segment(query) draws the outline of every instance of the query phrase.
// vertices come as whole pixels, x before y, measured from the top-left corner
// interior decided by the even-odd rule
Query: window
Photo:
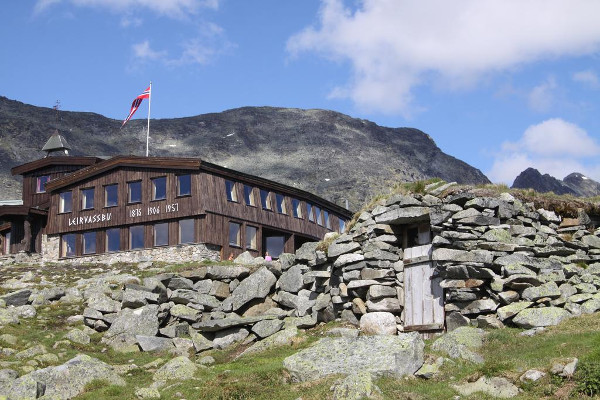
[[[45,191],[45,187],[46,183],[50,180],[50,176],[39,176],[41,177],[37,177],[36,189],[36,193],[44,193]]]
[[[252,226],[246,226],[246,249],[251,249],[256,250],[257,248],[257,228]]]
[[[312,208],[312,205],[310,203],[306,203],[307,208],[308,220],[312,222],[314,222],[314,216]]]
[[[270,195],[269,191],[261,189],[260,191],[261,203],[263,210],[271,210],[272,208],[270,201]]]
[[[179,221],[179,244],[186,243],[191,243],[195,242],[194,219],[185,219]]]
[[[106,252],[115,252],[120,250],[120,229],[118,228],[111,228],[113,229],[108,229],[106,232]]]
[[[229,245],[234,246],[240,247],[241,245],[240,235],[241,225],[237,223],[231,222],[229,224]]]
[[[283,251],[284,248],[285,238],[284,236],[268,236],[265,241],[266,247],[265,251],[269,253],[272,258],[278,258]]]
[[[137,181],[133,182],[128,182],[128,203],[137,203],[141,202],[142,188],[142,182],[140,181]]]
[[[235,188],[235,183],[231,181],[227,180],[226,179],[225,185],[226,183],[226,190],[227,200],[233,202],[237,202],[237,194]]]
[[[67,235],[62,235],[61,240],[61,253],[62,257],[71,257],[75,256],[75,251],[76,235],[74,234],[65,234]]]
[[[292,208],[293,216],[297,218],[302,218],[302,214],[301,203],[300,201],[296,199],[292,199]]]
[[[112,184],[104,187],[105,200],[104,205],[106,207],[113,207],[118,205],[118,185],[116,184]]]
[[[276,200],[277,212],[281,214],[287,214],[287,211],[285,203],[285,198],[284,196],[280,194],[275,194]]]
[[[319,207],[315,206],[314,207],[315,215],[315,219],[317,224],[322,226],[323,224],[321,212],[321,210]]]
[[[81,189],[81,208],[82,210],[93,209],[94,207],[94,195],[95,191],[94,188],[89,188],[85,189]]]
[[[165,246],[169,244],[168,223],[160,223],[154,225],[154,246]]]
[[[166,177],[157,177],[159,178],[155,178],[151,179],[152,185],[152,200],[162,200],[166,199]]]
[[[129,229],[129,249],[137,249],[144,248],[144,226],[140,225],[136,226],[131,226]]]
[[[87,232],[83,233],[83,254],[92,254],[96,253],[96,233],[95,231],[93,232]]]
[[[345,229],[345,221],[343,219],[339,218],[339,233],[344,233]]]
[[[72,211],[72,192],[70,191],[66,191],[68,192],[63,192],[59,194],[59,213],[67,213]]]
[[[253,190],[253,186],[244,185],[244,196],[245,204],[251,206],[256,206]]]
[[[326,228],[331,230],[331,224],[329,216],[329,212],[327,210],[323,210],[323,216]]]
[[[190,196],[191,194],[191,175],[178,175],[177,178],[177,196]]]
[[[11,231],[8,231],[5,236],[4,249],[4,254],[10,254],[11,238]]]

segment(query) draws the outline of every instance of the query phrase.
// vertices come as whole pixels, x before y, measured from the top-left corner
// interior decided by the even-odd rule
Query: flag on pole
[[[145,90],[140,95],[136,97],[132,103],[132,105],[129,113],[127,117],[123,122],[122,127],[130,120],[141,104],[143,99],[151,97],[150,96],[151,87],[150,86]]]

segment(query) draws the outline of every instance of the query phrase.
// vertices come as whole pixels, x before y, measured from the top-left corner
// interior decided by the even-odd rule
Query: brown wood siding
[[[47,203],[50,199],[50,193],[46,192],[41,193],[37,193],[37,178],[41,176],[49,176],[51,181],[71,173],[85,166],[71,165],[55,165],[53,166],[49,166],[24,175],[23,178],[22,195],[23,205],[31,207],[35,207]]]
[[[190,171],[171,170],[167,172],[140,168],[124,168],[117,170],[113,170],[66,188],[53,194],[50,204],[47,229],[48,234],[80,231],[128,225],[146,224],[167,219],[182,218],[198,215],[201,211],[200,193],[197,174],[192,174],[191,184],[192,196],[176,197],[176,177],[180,174],[189,174]],[[166,200],[152,200],[152,189],[151,178],[166,176]],[[142,181],[141,203],[128,204],[128,182]],[[104,187],[113,184],[118,184],[118,205],[113,207],[104,207],[105,202]],[[72,212],[59,214],[59,193],[68,190],[72,191]],[[82,210],[81,197],[81,189],[95,187],[94,198],[94,209],[88,210]],[[100,221],[85,222],[85,217],[92,218],[98,214]],[[102,222],[102,214],[105,218]]]

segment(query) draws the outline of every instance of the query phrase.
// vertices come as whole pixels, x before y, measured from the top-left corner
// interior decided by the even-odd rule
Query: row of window
[[[250,225],[233,222],[229,222],[229,245],[233,247],[243,248],[245,250],[258,250],[258,245],[257,241],[258,235],[258,228]],[[284,235],[274,234],[264,235],[264,244],[263,251],[266,255],[267,253],[274,258],[278,258],[280,254],[284,251],[285,237]],[[245,234],[242,240],[242,232],[246,233]]]
[[[285,196],[279,193],[275,193],[264,189],[259,189],[260,205],[263,210],[273,211],[272,204],[273,195],[275,202],[275,211],[280,214],[290,215],[290,211],[285,200]],[[227,180],[225,182],[227,200],[231,202],[240,202],[238,198],[237,185],[243,185],[244,204],[248,206],[257,207],[254,188],[255,187]],[[328,211],[306,201],[306,211],[308,221],[314,222],[331,230],[332,226],[330,216]],[[304,219],[303,211],[301,201],[291,197],[291,215],[296,218]],[[339,231],[343,232],[345,228],[345,222],[339,217]]]
[[[88,231],[89,232],[63,234],[61,237],[61,257],[72,257],[77,255],[76,245],[77,235],[81,236],[82,245],[81,255],[87,255],[105,252],[114,252],[124,250],[132,250],[145,248],[145,225],[135,225],[127,228],[122,228],[127,230],[128,234],[127,243],[121,243],[121,228],[112,228],[104,230]],[[178,221],[178,237],[177,242],[180,244],[191,243],[195,242],[195,219],[183,219]],[[157,247],[169,245],[169,222],[152,224],[153,234],[153,246]],[[97,249],[98,235],[104,235],[104,249]]]
[[[150,182],[152,190],[152,200],[164,200],[167,196],[167,176],[160,176],[162,177],[151,178]],[[118,189],[119,185],[116,183],[103,186],[103,208],[116,207],[119,203],[118,195],[119,191]],[[142,180],[127,182],[127,204],[142,203]],[[95,208],[95,187],[80,189],[80,210],[90,210]],[[191,175],[176,175],[176,197],[191,196]],[[66,191],[59,194],[59,213],[67,213],[73,210],[73,191]]]

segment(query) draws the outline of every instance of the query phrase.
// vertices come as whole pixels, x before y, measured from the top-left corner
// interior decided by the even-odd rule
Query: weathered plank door
[[[405,296],[404,327],[405,331],[423,331],[442,330],[444,327],[444,317],[443,290],[440,285],[441,278],[434,276],[434,264],[431,258],[432,248],[431,244],[404,249],[404,290]]]

